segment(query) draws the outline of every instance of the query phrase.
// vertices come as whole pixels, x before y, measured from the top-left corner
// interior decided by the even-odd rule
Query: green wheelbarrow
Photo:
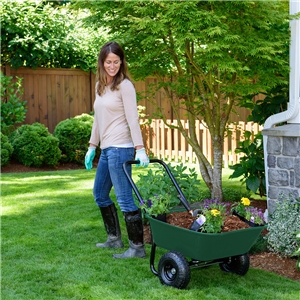
[[[165,285],[171,286],[180,289],[184,289],[188,284],[190,280],[190,268],[203,268],[218,263],[222,271],[234,273],[242,276],[246,274],[250,265],[249,250],[256,241],[262,231],[267,226],[260,226],[254,227],[222,233],[205,233],[197,232],[169,224],[156,219],[146,214],[149,221],[153,240],[150,255],[150,268],[153,274],[159,277],[160,282]],[[151,159],[149,163],[160,163],[168,174],[178,193],[178,196],[185,209],[191,213],[193,212],[184,195],[167,165],[163,161],[156,159]],[[124,163],[123,168],[139,201],[144,201],[125,167],[130,164],[138,164],[140,161],[128,161]],[[154,265],[156,250],[157,246],[169,250],[160,258],[157,270]]]

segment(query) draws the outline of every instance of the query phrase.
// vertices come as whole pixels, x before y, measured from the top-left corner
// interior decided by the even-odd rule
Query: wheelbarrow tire
[[[159,262],[158,269],[158,276],[162,284],[174,287],[180,289],[184,289],[188,284],[190,280],[190,269],[189,264],[185,257],[179,252],[171,251],[164,254],[161,258]]]
[[[235,273],[242,276],[246,274],[248,271],[250,264],[249,254],[245,254],[243,255],[242,255],[231,257],[229,261],[224,263],[220,263],[219,265],[222,271],[233,273]]]

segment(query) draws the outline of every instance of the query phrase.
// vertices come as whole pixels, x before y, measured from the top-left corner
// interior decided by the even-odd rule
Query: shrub
[[[246,188],[254,193],[258,192],[261,197],[265,195],[266,193],[265,174],[263,146],[263,138],[261,132],[255,135],[252,143],[251,139],[252,133],[248,131],[245,131],[244,136],[245,140],[238,143],[239,147],[235,149],[235,153],[242,153],[245,155],[240,158],[240,163],[235,164],[231,167],[234,171],[229,178],[237,178],[243,176],[243,177],[240,181],[246,184]]]
[[[268,231],[267,237],[269,250],[278,254],[289,257],[293,255],[299,245],[299,241],[296,240],[296,233],[300,231],[300,198],[296,199],[292,196],[287,196],[283,194],[280,194],[276,202],[276,206],[273,212],[269,217],[268,227]]]
[[[246,192],[243,188],[243,190],[239,190],[231,188],[223,188],[223,201],[229,201],[231,202],[238,201],[243,197],[249,198],[251,194],[251,193],[248,189]]]
[[[47,128],[43,124],[35,123],[31,125],[23,125],[13,132],[10,137],[10,140],[14,149],[13,156],[20,162],[26,166],[30,166],[39,167],[44,164],[53,166],[57,165],[61,157],[61,152],[58,146],[59,142],[57,138],[54,137],[49,133]]]
[[[13,152],[13,148],[11,144],[8,139],[8,137],[1,133],[1,150],[0,148],[1,154],[1,166],[3,166],[9,163],[11,156]]]
[[[13,76],[5,76],[1,71],[0,73],[1,85],[0,89],[1,101],[1,131],[5,134],[7,134],[14,129],[14,125],[18,123],[22,123],[25,118],[27,110],[25,106],[26,102],[21,100],[23,92],[22,85],[22,78],[17,78],[16,82],[13,82]]]
[[[145,200],[152,199],[156,195],[160,196],[167,195],[168,200],[170,197],[170,206],[173,207],[179,204],[178,194],[174,186],[165,170],[163,166],[155,164],[159,166],[155,169],[149,168],[147,174],[139,174],[139,179],[136,184],[141,195]],[[199,200],[199,194],[200,180],[198,179],[198,175],[194,168],[189,169],[181,163],[181,164],[175,166],[171,166],[171,164],[167,164],[170,170],[173,175],[186,198],[190,203],[195,202]]]
[[[67,119],[60,122],[56,127],[54,131],[53,135],[59,139],[59,147],[62,152],[62,156],[61,161],[66,162],[75,162],[80,164],[84,164],[84,158],[87,150],[93,123],[93,117],[87,114],[83,114],[73,118]]]
[[[229,188],[225,187],[224,189],[223,187],[223,201],[234,202],[234,201],[238,201],[243,197],[245,197],[250,198],[251,192],[247,190],[246,192],[243,188],[243,190],[238,190],[233,188]],[[206,199],[210,199],[211,198],[211,194],[209,190],[207,189],[205,189],[205,190],[201,188],[202,189],[198,190],[199,196],[199,201],[202,201]]]

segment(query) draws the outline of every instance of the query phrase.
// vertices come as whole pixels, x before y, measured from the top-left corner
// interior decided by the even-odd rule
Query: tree
[[[98,45],[103,43],[104,31],[100,34],[99,28],[96,30],[83,27],[82,20],[82,16],[87,16],[85,12],[80,11],[75,14],[68,9],[69,5],[60,5],[63,1],[54,3],[38,0],[30,0],[18,1],[2,0],[0,4],[1,36],[1,60],[2,64],[9,64],[14,68],[18,68],[23,66],[35,68],[37,67],[58,68],[79,68],[84,70],[95,69],[97,59]]]
[[[223,143],[228,121],[233,105],[238,104],[244,96],[259,93],[287,82],[288,74],[288,60],[283,49],[289,44],[288,19],[288,3],[280,1],[261,2],[256,1],[116,1],[79,1],[75,7],[89,7],[92,15],[89,19],[89,24],[100,25],[107,27],[111,36],[122,44],[126,51],[131,73],[138,80],[154,74],[159,80],[158,88],[163,88],[173,110],[174,119],[180,120],[180,111],[184,110],[189,123],[188,133],[178,121],[178,128],[191,146],[197,157],[201,174],[213,197],[222,198],[222,163]],[[196,119],[203,121],[209,129],[212,138],[213,162],[209,162],[203,153],[195,132]],[[159,116],[167,123],[165,112],[158,107]]]

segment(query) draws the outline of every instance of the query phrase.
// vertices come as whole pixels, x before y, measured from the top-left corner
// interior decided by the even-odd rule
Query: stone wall
[[[300,125],[294,125],[290,124],[285,126],[263,130],[263,134],[267,136],[267,140],[265,157],[266,161],[265,163],[266,169],[267,189],[268,207],[269,211],[273,211],[274,207],[274,200],[277,200],[280,193],[288,195],[292,194],[296,198],[300,197]]]

